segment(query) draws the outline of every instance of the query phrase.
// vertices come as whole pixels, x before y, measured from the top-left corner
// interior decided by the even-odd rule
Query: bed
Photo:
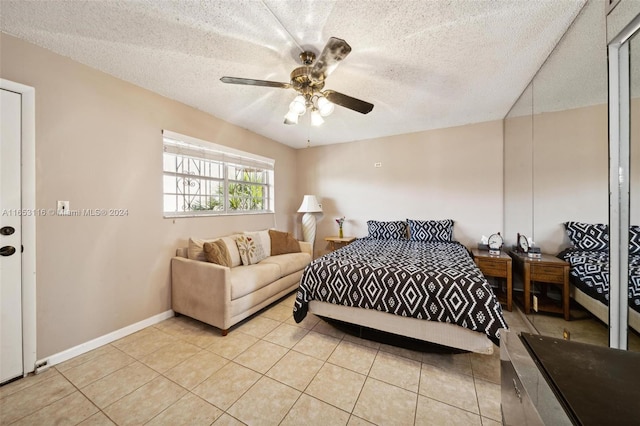
[[[558,254],[558,257],[570,263],[570,278],[574,300],[606,324],[608,324],[609,282],[608,226],[604,224],[588,224],[577,222],[566,222],[564,225],[572,245]],[[629,326],[640,333],[640,226],[630,226],[628,297],[629,311]]]
[[[347,246],[318,258],[306,267],[302,276],[294,307],[294,319],[300,323],[309,311],[319,316],[454,348],[483,353],[491,353],[499,338],[501,328],[507,328],[500,305],[489,284],[473,261],[467,249],[459,243],[451,240],[453,221],[406,221],[392,222],[368,221],[369,237],[358,239]]]

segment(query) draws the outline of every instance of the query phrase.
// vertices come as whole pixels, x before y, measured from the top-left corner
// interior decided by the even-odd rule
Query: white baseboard
[[[50,356],[41,360],[36,361],[36,373],[45,371],[47,368],[88,352],[122,338],[172,317],[176,314],[171,310],[169,310],[131,325],[125,327],[105,335]]]

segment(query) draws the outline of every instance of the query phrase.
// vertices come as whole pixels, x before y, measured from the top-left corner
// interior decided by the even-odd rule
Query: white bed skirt
[[[399,316],[381,311],[338,305],[312,300],[309,304],[309,312],[316,315],[399,335],[455,348],[483,354],[493,354],[494,344],[485,333],[476,332],[454,324]]]

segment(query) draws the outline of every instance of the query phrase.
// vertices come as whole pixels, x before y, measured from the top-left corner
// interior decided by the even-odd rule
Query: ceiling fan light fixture
[[[311,113],[311,124],[314,126],[319,126],[323,124],[324,120],[321,115],[319,111],[315,108],[314,107]]]
[[[290,74],[290,81],[286,83],[246,78],[224,76],[220,79],[222,83],[290,89],[296,90],[296,96],[289,105],[289,110],[284,118],[284,123],[288,125],[297,124],[300,116],[305,114],[308,108],[311,115],[310,120],[312,125],[318,126],[324,123],[323,117],[332,114],[336,105],[364,114],[368,113],[373,109],[374,105],[356,98],[331,90],[322,91],[325,85],[325,80],[345,57],[351,52],[351,48],[345,40],[334,37],[330,37],[317,60],[314,52],[304,51],[299,55],[302,65],[294,69]]]
[[[305,112],[307,107],[306,106],[306,101],[304,97],[301,95],[297,95],[294,99],[289,106],[289,111],[295,113],[299,115],[303,115]]]
[[[297,124],[298,124],[298,120],[299,114],[296,113],[290,110],[284,117],[284,124],[290,125]]]
[[[324,117],[329,115],[334,111],[335,107],[335,105],[323,96],[319,96],[317,102],[317,107],[320,114],[320,115]]]

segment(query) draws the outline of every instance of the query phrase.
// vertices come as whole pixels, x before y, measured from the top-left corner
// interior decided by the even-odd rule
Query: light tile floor
[[[367,425],[372,424],[423,425],[427,424],[500,425],[500,387],[499,350],[496,346],[494,355],[425,353],[386,345],[347,335],[313,315],[297,325],[292,318],[293,294],[234,328],[223,338],[219,330],[183,316],[172,318],[53,367],[41,374],[27,377],[0,388],[0,425],[25,425],[65,424],[98,425],[212,425]],[[516,311],[504,313],[512,329],[528,330]]]

